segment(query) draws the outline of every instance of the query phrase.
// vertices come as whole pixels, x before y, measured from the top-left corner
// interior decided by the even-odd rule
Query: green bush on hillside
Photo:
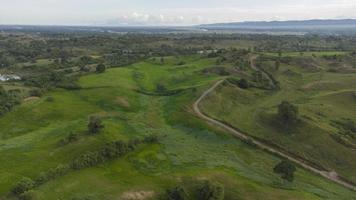
[[[103,64],[99,64],[98,66],[97,64],[96,71],[98,73],[104,73],[106,70],[106,66]]]
[[[89,119],[88,128],[89,133],[92,134],[96,134],[100,132],[100,130],[104,128],[104,124],[103,126],[102,121],[99,117],[95,116],[91,116]]]
[[[188,195],[184,187],[180,186],[178,186],[172,189],[167,190],[167,192],[168,200],[186,200],[188,199]]]
[[[59,141],[59,144],[62,145],[66,145],[74,142],[78,140],[79,140],[79,138],[78,134],[72,133],[69,134],[69,135]]]
[[[14,106],[20,104],[21,100],[20,96],[19,96],[18,92],[14,91],[6,91],[1,85],[0,88],[0,116],[1,116],[12,110]]]
[[[217,183],[209,182],[211,181],[206,181],[203,186],[200,190],[199,195],[199,200],[223,200],[224,198],[224,188],[221,184]]]
[[[23,193],[31,189],[35,186],[35,183],[32,179],[25,177],[21,179],[12,189],[12,193],[16,195],[22,194]]]
[[[35,192],[32,190],[28,190],[30,191],[27,191],[23,193],[20,195],[19,196],[19,200],[33,200],[37,199],[36,196]]]
[[[276,173],[281,175],[281,178],[290,182],[293,182],[294,178],[294,174],[296,171],[297,170],[295,166],[289,161],[282,161],[274,167],[273,171]]]
[[[299,114],[298,107],[292,104],[287,101],[283,101],[278,107],[278,117],[281,123],[284,124],[292,124],[298,121],[298,116]]]

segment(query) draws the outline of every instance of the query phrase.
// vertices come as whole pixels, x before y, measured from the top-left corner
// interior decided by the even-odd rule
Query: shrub
[[[104,124],[103,126],[102,121],[99,117],[93,116],[92,115],[89,119],[88,128],[89,133],[92,134],[96,134],[100,132],[100,130],[104,128]]]
[[[290,182],[293,182],[294,178],[294,174],[297,169],[296,168],[290,161],[282,161],[274,167],[273,171],[276,173],[281,175],[281,178],[286,180]]]
[[[18,94],[18,92],[10,91],[7,92],[1,85],[0,87],[0,116],[1,116],[10,111],[14,108],[13,107],[19,104],[20,104],[21,100],[19,99],[21,99]]]
[[[209,181],[206,181],[203,186],[200,190],[199,195],[199,200],[223,200],[224,198],[224,188],[221,184],[217,183],[213,183]]]
[[[88,152],[80,156],[73,161],[71,165],[72,169],[76,169],[74,170],[90,167],[95,166],[108,160],[111,160],[122,156],[136,149],[137,145],[141,143],[139,140],[132,140],[126,143],[122,141],[118,141],[110,143],[107,143],[104,147],[97,151],[93,152]]]
[[[47,97],[46,100],[48,102],[54,102],[54,98],[52,97]]]
[[[68,165],[64,165],[60,164],[55,168],[53,168],[44,173],[41,173],[41,174],[35,181],[37,185],[39,185],[51,180],[52,180],[58,177],[62,176],[66,174],[70,171],[70,166]]]
[[[99,64],[98,66],[97,64],[96,71],[98,73],[104,73],[106,70],[106,66],[103,64]]]
[[[29,91],[29,95],[32,96],[37,97],[41,97],[43,94],[43,92],[39,89],[33,89]]]
[[[240,81],[239,79],[238,85],[240,88],[245,89],[249,88],[249,84],[247,80],[245,79],[241,79]]]
[[[31,189],[35,186],[35,182],[32,179],[25,177],[21,179],[12,189],[12,193],[17,194],[15,195],[19,195]]]
[[[290,124],[293,123],[297,122],[299,113],[298,111],[298,107],[286,101],[283,101],[278,107],[278,116],[282,123]]]
[[[144,139],[144,142],[147,143],[157,143],[158,141],[159,140],[157,135],[150,135],[148,137],[147,135]]]
[[[167,91],[167,88],[162,84],[157,84],[156,87],[156,92],[162,93]]]
[[[28,190],[30,191],[27,191],[20,195],[19,198],[21,200],[35,200],[36,198],[35,192],[32,190]]]
[[[176,64],[180,66],[181,65],[185,65],[186,63],[184,61],[180,61]]]
[[[188,195],[184,187],[180,186],[178,186],[172,189],[167,190],[167,194],[168,200],[184,200],[188,199]]]
[[[59,141],[59,144],[64,145],[75,142],[76,141],[80,138],[79,137],[78,135],[74,133],[70,133],[69,135]]]
[[[88,152],[75,159],[73,162],[71,166],[73,169],[77,169],[76,170],[85,168],[94,166],[98,164],[103,162],[103,160],[100,156],[98,152]]]

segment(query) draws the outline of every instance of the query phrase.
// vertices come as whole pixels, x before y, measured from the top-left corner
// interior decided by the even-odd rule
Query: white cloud
[[[356,0],[271,0],[269,1],[261,0],[154,0],[52,0],[0,0],[0,24],[78,24],[85,25],[92,24],[143,25],[186,25],[204,23],[227,22],[253,20],[277,20],[300,19],[323,18],[338,18],[342,16],[345,18],[356,18]]]

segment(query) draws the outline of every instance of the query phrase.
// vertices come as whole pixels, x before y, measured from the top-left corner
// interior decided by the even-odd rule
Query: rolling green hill
[[[356,193],[328,181],[302,169],[298,168],[295,181],[291,184],[282,180],[271,170],[281,159],[244,143],[216,128],[209,126],[203,121],[194,116],[191,106],[195,99],[214,82],[222,77],[212,74],[206,75],[202,70],[215,66],[215,59],[203,59],[193,56],[180,58],[172,57],[165,57],[162,63],[159,58],[153,58],[126,67],[109,69],[105,73],[87,75],[80,78],[78,83],[82,88],[77,90],[54,89],[40,98],[30,98],[0,119],[0,199],[17,199],[10,191],[23,176],[36,180],[41,174],[60,165],[68,164],[81,155],[89,151],[96,151],[110,142],[118,140],[142,139],[146,136],[157,135],[160,141],[155,144],[144,144],[122,157],[80,170],[73,170],[36,186],[26,194],[34,199],[151,199],[165,199],[166,190],[179,185],[184,185],[192,194],[190,199],[194,199],[194,188],[204,180],[214,180],[225,186],[225,199],[352,199]],[[313,100],[320,99],[326,108],[322,115],[336,114],[342,115],[351,110],[344,104],[353,101],[342,98],[349,95],[348,87],[354,83],[355,77],[347,75],[341,78],[332,74],[324,74],[344,81],[345,86],[341,92],[327,90],[322,93],[300,91],[302,98],[287,91],[274,95],[257,90],[243,91],[227,84],[204,103],[206,111],[249,131],[251,127],[257,125],[252,122],[260,111],[266,116],[272,113],[277,102],[287,95],[294,102],[306,101],[301,108],[303,114],[310,115],[317,120],[317,113],[307,106],[313,105]],[[325,121],[320,128],[309,122],[303,126],[309,126],[320,132],[295,135],[292,139],[278,132],[269,139],[277,138],[289,145],[293,145],[296,151],[304,152],[305,145],[312,145],[311,141],[324,141],[314,143],[321,148],[331,145],[341,154],[325,164],[336,168],[335,159],[347,164],[344,173],[353,179],[354,165],[350,151],[330,138],[328,134],[316,136],[325,128],[331,128]],[[99,134],[93,135],[88,134],[87,127],[89,116],[98,116],[103,122],[104,127]],[[312,90],[314,75],[310,74],[304,86],[309,86],[304,90]],[[72,133],[76,135],[77,140],[64,144],[60,143]],[[322,152],[314,150],[304,154],[308,157],[319,156]],[[250,131],[261,138],[267,134],[262,131]],[[296,145],[293,141],[300,138],[305,141],[304,145]],[[339,111],[333,112],[332,105],[341,107]],[[257,102],[262,102],[261,107],[254,107]],[[300,87],[291,82],[289,87]],[[259,126],[261,122],[264,118],[258,118]],[[262,100],[255,100],[257,95]],[[355,116],[350,112],[349,117]]]
[[[260,62],[260,67],[274,76],[280,85],[280,90],[265,90],[256,88],[242,89],[228,81],[211,94],[202,104],[202,110],[209,115],[239,129],[250,135],[282,148],[293,154],[300,156],[330,171],[335,170],[340,176],[356,183],[355,173],[356,169],[355,154],[355,134],[352,128],[355,124],[356,114],[356,100],[354,95],[356,82],[356,73],[330,69],[337,69],[338,63],[331,64],[326,60],[314,55],[314,57],[301,54],[290,57],[290,54],[284,54],[286,57],[279,58],[282,62],[279,69],[275,69],[272,60],[276,58],[265,59]],[[278,105],[283,101],[288,101],[295,105],[299,108],[300,122],[289,127],[280,124],[277,115]],[[288,63],[283,61],[288,57]]]

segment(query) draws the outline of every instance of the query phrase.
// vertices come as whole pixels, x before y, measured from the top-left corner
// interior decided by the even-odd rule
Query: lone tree
[[[289,124],[297,122],[299,113],[298,108],[298,107],[286,101],[283,101],[278,107],[278,116],[282,123],[286,123]]]
[[[99,133],[102,128],[104,128],[103,123],[102,125],[102,120],[99,118],[95,116],[91,116],[93,117],[90,117],[88,125],[88,130],[90,134],[95,134]]]
[[[99,64],[98,66],[97,64],[96,71],[97,73],[101,73],[105,72],[106,68],[107,67],[103,64]]]
[[[209,181],[206,181],[201,189],[199,193],[199,200],[223,200],[224,198],[224,188],[221,184],[217,183],[213,183]]]
[[[295,166],[289,161],[282,161],[274,167],[273,171],[276,173],[281,175],[281,178],[286,180],[290,182],[293,182],[294,178],[294,174],[296,171],[297,170]]]

